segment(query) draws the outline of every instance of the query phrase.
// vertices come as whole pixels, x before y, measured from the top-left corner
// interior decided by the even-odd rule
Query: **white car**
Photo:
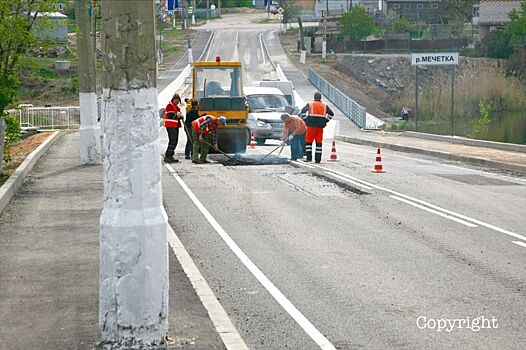
[[[283,123],[280,116],[287,111],[285,109],[289,104],[282,91],[276,88],[268,87],[255,87],[251,86],[244,88],[244,93],[247,100],[249,111],[247,125],[250,133],[254,133],[255,140],[260,145],[264,144],[267,139],[275,139],[280,140],[281,138]]]

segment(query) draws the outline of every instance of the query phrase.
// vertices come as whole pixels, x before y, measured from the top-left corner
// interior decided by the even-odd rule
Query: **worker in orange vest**
[[[167,149],[165,153],[164,162],[171,163],[178,162],[179,160],[173,158],[178,141],[179,133],[179,129],[181,126],[183,116],[180,109],[179,105],[181,101],[179,94],[176,93],[172,98],[165,109],[164,118],[164,125],[167,131],[169,140]]]
[[[306,123],[307,129],[305,139],[306,142],[305,151],[307,157],[305,161],[310,163],[312,160],[312,145],[315,140],[316,143],[315,160],[316,164],[321,162],[322,154],[323,130],[329,120],[330,121],[334,115],[333,111],[328,106],[328,105],[321,101],[321,93],[317,91],[314,95],[314,101],[308,103],[300,112],[300,114]]]
[[[218,143],[217,130],[218,126],[225,125],[227,120],[224,116],[216,117],[210,115],[206,115],[197,119],[192,122],[193,136],[193,142],[192,163],[199,164],[209,163],[206,159],[209,149],[209,145],[212,144],[215,150],[218,150]]]

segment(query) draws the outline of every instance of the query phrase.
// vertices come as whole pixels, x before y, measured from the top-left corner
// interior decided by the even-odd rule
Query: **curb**
[[[526,153],[526,145],[518,144],[497,142],[484,140],[472,139],[456,136],[439,135],[416,132],[410,131],[406,131],[402,135],[416,138],[441,141],[456,144],[460,144],[479,147],[489,148],[507,151],[511,151],[515,152]]]
[[[350,143],[379,147],[404,152],[410,152],[414,153],[434,156],[449,160],[465,162],[474,165],[485,166],[502,170],[512,171],[526,174],[526,166],[517,164],[513,164],[490,160],[482,158],[462,156],[453,154],[446,152],[425,149],[414,147],[382,142],[341,135],[335,135],[335,139]]]
[[[45,154],[55,141],[57,140],[60,133],[59,131],[55,131],[51,136],[38,147],[28,155],[26,159],[22,163],[8,179],[0,188],[0,215],[11,201],[24,182],[27,176],[41,156]]]

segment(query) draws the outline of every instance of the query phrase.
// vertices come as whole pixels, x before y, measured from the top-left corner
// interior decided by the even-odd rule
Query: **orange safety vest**
[[[213,132],[216,128],[217,118],[213,117],[214,116],[206,115],[208,116],[201,117],[192,122],[192,124],[193,128],[196,133],[199,133],[201,124],[202,124],[209,119],[213,120],[203,129],[202,133],[203,137]]]
[[[173,112],[177,114],[177,112],[180,112],[180,108],[175,104],[171,101],[170,101],[165,110],[164,117],[163,115],[164,122],[164,126],[168,128],[179,128],[180,126],[179,119],[178,121],[177,116],[176,119],[170,119],[168,115],[168,112]]]
[[[307,112],[309,116],[317,117],[321,117],[325,118],[327,114],[327,105],[324,103],[320,101],[313,101],[308,104],[308,112]]]
[[[327,115],[327,105],[320,101],[314,101],[309,103],[308,104],[308,110],[306,116],[304,120],[308,128],[324,128],[328,121],[326,117]]]

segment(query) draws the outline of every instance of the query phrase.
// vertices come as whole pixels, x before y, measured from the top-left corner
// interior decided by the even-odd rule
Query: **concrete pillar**
[[[100,3],[102,9],[103,81],[103,93],[104,109],[102,125],[104,134],[103,153],[104,175],[104,205],[100,220],[100,254],[99,321],[103,343],[132,346],[155,346],[161,343],[167,334],[168,324],[168,268],[167,217],[162,204],[161,171],[161,152],[159,138],[155,51],[154,3],[137,0],[120,1],[104,0]]]
[[[80,164],[101,164],[101,157],[100,128],[98,124],[98,115],[95,73],[96,70],[93,43],[96,37],[90,35],[90,23],[88,15],[88,7],[92,0],[77,0],[75,5],[77,32],[78,69],[80,113]],[[92,12],[92,16],[96,15]]]

